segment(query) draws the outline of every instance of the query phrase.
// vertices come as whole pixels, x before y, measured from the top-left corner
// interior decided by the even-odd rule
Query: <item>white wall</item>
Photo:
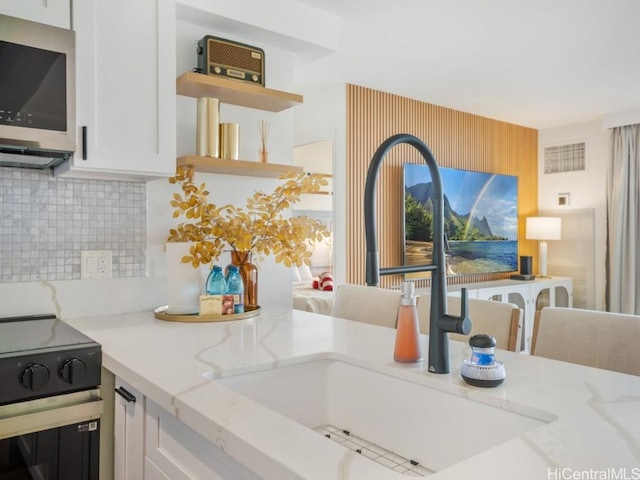
[[[346,130],[346,90],[345,85],[333,84],[310,89],[303,91],[305,101],[303,105],[296,107],[294,113],[295,117],[294,136],[296,145],[301,145],[328,139],[332,139],[333,149],[333,251],[333,268],[334,286],[346,282],[346,257],[348,249],[346,243]]]
[[[182,0],[177,4],[176,41],[176,70],[179,75],[196,67],[196,42],[206,35],[212,35],[259,47],[265,51],[265,68],[266,88],[299,93],[294,88],[294,66],[330,53],[337,47],[336,36],[338,21],[336,17],[309,7],[292,5],[288,0],[278,0],[267,5],[261,0],[240,0],[232,2],[220,0]],[[294,113],[295,108],[276,113],[221,104],[220,121],[240,124],[239,158],[245,160],[258,160],[260,141],[258,126],[261,120],[267,120],[271,126],[268,142],[270,162],[288,165],[293,163]],[[149,221],[148,226],[148,259],[150,275],[165,275],[164,244],[169,228],[177,223],[171,216],[171,209],[168,203],[175,188],[165,180],[158,180],[148,184]],[[253,177],[197,173],[197,180],[206,182],[212,203],[221,204],[229,203],[245,207],[247,198],[257,190],[271,192],[279,180]],[[261,306],[292,306],[291,270],[274,262],[273,257],[268,257],[259,264],[259,302]],[[196,99],[178,96],[176,100],[177,156],[195,153]],[[228,255],[218,260],[218,264],[225,265],[231,260]],[[279,6],[288,6],[286,20]]]
[[[292,164],[293,113],[291,109],[276,113],[224,104],[220,104],[220,122],[238,123],[240,127],[239,158],[245,160],[258,160],[258,151],[260,147],[260,139],[258,125],[261,120],[267,120],[270,125],[268,144],[271,163]],[[293,85],[293,56],[291,52],[263,44],[257,45],[252,39],[185,22],[179,21],[177,25],[176,70],[178,74],[191,70],[197,65],[196,52],[196,42],[206,35],[212,35],[260,47],[265,50],[265,70],[266,86],[277,90],[292,91]],[[195,154],[196,110],[196,100],[190,97],[177,96],[177,155]]]
[[[603,128],[601,120],[549,129],[539,130],[539,210],[550,210],[593,209],[595,229],[595,309],[605,310],[605,298],[606,276],[605,268],[606,246],[606,185],[607,173],[610,161],[609,131]],[[582,172],[544,174],[544,147],[567,144],[586,141],[586,170]],[[559,207],[557,202],[559,193],[570,193],[570,204],[565,207]],[[549,251],[553,250],[553,242],[549,242]]]
[[[231,34],[239,34],[251,39],[256,46],[269,45],[288,50],[294,53],[297,66],[327,55],[337,50],[339,45],[338,39],[341,20],[338,16],[314,7],[305,5],[293,0],[239,0],[177,0],[178,17],[194,24],[200,24],[211,28],[223,30]]]
[[[326,174],[330,176],[325,178],[327,185],[320,190],[323,192],[328,192],[328,195],[318,194],[310,194],[302,195],[299,202],[295,204],[294,210],[309,210],[331,212],[333,208],[332,196],[331,193],[333,189],[331,176],[333,171],[333,142],[331,138],[318,141],[294,146],[293,163],[298,166],[301,166],[306,173],[321,174]]]
[[[240,127],[239,158],[245,160],[258,160],[260,141],[258,126],[261,120],[270,121],[269,145],[271,162],[281,164],[292,164],[293,148],[293,114],[291,110],[275,113],[230,105],[220,104],[220,121],[238,123]],[[150,275],[165,275],[166,265],[164,255],[164,245],[169,229],[185,219],[172,219],[172,211],[169,202],[177,187],[169,184],[167,180],[157,180],[148,184],[149,221],[148,226],[148,258]],[[246,206],[246,199],[257,190],[271,192],[278,183],[277,179],[196,173],[197,182],[206,182],[210,195],[210,201],[218,205],[229,203],[242,207]],[[176,69],[179,74],[196,67],[196,42],[206,35],[213,35],[249,44],[256,44],[252,39],[179,20],[177,27]],[[289,269],[274,262],[272,258],[268,258],[259,265],[259,303],[263,306],[291,306],[291,274]],[[259,47],[265,49],[266,79],[267,87],[290,92],[292,85],[293,53],[260,43]],[[196,102],[194,98],[178,96],[177,101],[176,121],[177,125],[177,156],[195,153],[196,112]],[[228,253],[216,262],[223,267],[231,261]]]

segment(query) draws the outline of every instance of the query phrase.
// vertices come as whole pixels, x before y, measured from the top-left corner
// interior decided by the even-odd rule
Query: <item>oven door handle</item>
[[[36,432],[73,424],[91,420],[99,419],[103,412],[104,407],[102,399],[97,398],[83,403],[62,406],[55,408],[38,411],[28,412],[14,416],[9,416],[5,418],[0,418],[0,439],[9,438],[30,433]]]
[[[117,388],[116,387],[115,391],[117,394],[124,398],[127,402],[131,403],[135,403],[136,401],[136,396],[131,393],[124,388],[124,387],[121,386]]]

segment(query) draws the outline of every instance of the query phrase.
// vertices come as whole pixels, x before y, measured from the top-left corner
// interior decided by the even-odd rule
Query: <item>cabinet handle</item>
[[[135,403],[136,401],[136,397],[124,388],[121,386],[117,388],[116,387],[115,392],[124,398],[127,402],[131,403]]]
[[[82,126],[82,130],[81,128],[82,134],[82,158],[83,160],[87,160],[87,126]]]

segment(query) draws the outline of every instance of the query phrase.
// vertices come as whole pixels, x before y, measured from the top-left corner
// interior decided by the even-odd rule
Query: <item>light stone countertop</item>
[[[240,321],[200,324],[157,321],[151,312],[75,319],[67,321],[103,345],[103,365],[221,449],[264,478],[341,479],[405,479],[409,477],[389,470],[353,453],[307,428],[203,377],[208,372],[220,377],[294,363],[306,358],[343,359],[358,365],[413,379],[426,386],[510,410],[546,412],[553,421],[438,472],[428,478],[441,479],[523,479],[608,478],[640,479],[640,377],[621,374],[498,350],[496,358],[504,363],[508,378],[501,386],[494,388],[469,387],[460,377],[460,365],[469,355],[469,347],[463,343],[450,341],[451,375],[432,375],[420,366],[411,367],[393,362],[394,330],[295,310],[264,311],[258,317]],[[482,442],[482,431],[470,430],[468,434]],[[442,430],[443,441],[454,441]],[[277,440],[270,434],[277,431]]]

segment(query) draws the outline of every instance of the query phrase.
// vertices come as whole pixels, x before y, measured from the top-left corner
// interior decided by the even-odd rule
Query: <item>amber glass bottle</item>
[[[239,267],[245,290],[244,297],[244,303],[245,311],[251,311],[258,308],[258,271],[256,265],[251,262],[251,253],[242,251],[232,251],[231,256],[232,264]]]
[[[402,295],[398,314],[397,323],[396,338],[394,354],[394,360],[398,362],[409,363],[415,363],[423,361],[422,347],[420,342],[419,323],[416,306],[416,301],[413,282],[403,282],[402,287]]]

